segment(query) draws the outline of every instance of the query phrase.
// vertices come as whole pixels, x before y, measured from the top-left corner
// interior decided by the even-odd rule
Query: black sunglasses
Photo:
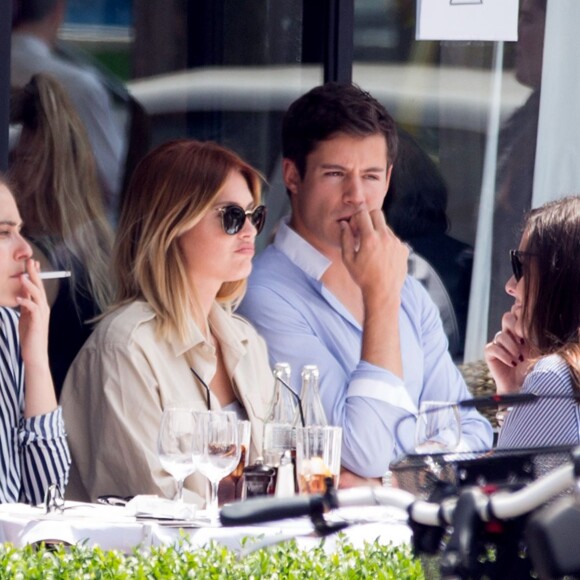
[[[229,235],[234,235],[241,231],[245,223],[247,217],[249,217],[251,222],[256,229],[258,235],[265,225],[267,210],[266,206],[260,205],[252,210],[245,210],[238,205],[232,204],[218,209],[218,211],[221,215],[222,225],[225,233]]]
[[[524,274],[524,266],[522,260],[522,256],[532,256],[537,255],[529,252],[516,250],[510,250],[510,257],[513,274],[516,282],[520,281]]]

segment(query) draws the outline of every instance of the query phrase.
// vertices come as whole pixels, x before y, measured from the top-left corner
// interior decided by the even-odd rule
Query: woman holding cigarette
[[[23,232],[31,242],[44,270],[63,270],[71,273],[70,277],[52,280],[45,285],[51,311],[49,334],[49,359],[58,398],[69,366],[93,328],[87,322],[102,312],[112,297],[111,279],[108,269],[113,238],[112,231],[106,219],[102,192],[97,178],[94,159],[85,129],[61,86],[51,77],[39,73],[23,88],[13,90],[11,98],[11,123],[21,126],[20,135],[10,154],[10,177],[24,222]]]
[[[0,178],[0,418],[0,502],[25,502],[33,504],[41,502],[49,485],[57,484],[63,492],[67,481],[70,459],[61,411],[57,404],[48,362],[47,347],[49,308],[39,272],[39,263],[33,260],[31,247],[20,234],[22,223],[15,201],[5,181]],[[13,309],[19,307],[20,315]]]
[[[255,249],[255,239],[265,223],[265,207],[260,204],[260,175],[231,151],[216,144],[181,139],[162,145],[147,155],[135,169],[123,201],[114,256],[114,266],[118,291],[116,303],[95,329],[70,368],[64,387],[62,401],[74,459],[68,492],[71,499],[94,500],[101,494],[131,495],[150,494],[174,497],[176,481],[162,468],[157,453],[157,440],[163,409],[174,404],[200,410],[230,410],[251,422],[251,458],[261,449],[263,424],[273,393],[274,383],[264,342],[250,324],[232,312],[244,293]],[[185,480],[184,498],[201,504],[207,481],[197,473]]]

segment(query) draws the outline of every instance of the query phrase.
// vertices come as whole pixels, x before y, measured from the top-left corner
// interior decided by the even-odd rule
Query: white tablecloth
[[[284,538],[296,538],[300,547],[305,549],[318,544],[321,540],[310,535],[314,528],[307,518],[288,520],[271,524],[232,528],[216,527],[192,523],[192,527],[173,525],[169,522],[139,521],[122,507],[67,502],[64,512],[44,514],[44,509],[20,504],[0,504],[0,542],[9,542],[19,547],[35,542],[51,540],[70,543],[85,542],[90,546],[97,545],[104,549],[118,549],[128,553],[136,547],[145,548],[158,545],[175,543],[186,532],[192,547],[203,546],[214,540],[234,550],[243,552],[241,540],[249,536],[255,537],[260,546],[275,543]],[[372,542],[376,540],[383,544],[392,543],[398,545],[410,542],[410,531],[403,520],[404,514],[390,511],[386,508],[375,507],[338,510],[332,514],[331,519],[357,520],[357,524],[344,529],[347,539],[359,548],[365,541]],[[326,537],[325,547],[332,551],[336,536]]]

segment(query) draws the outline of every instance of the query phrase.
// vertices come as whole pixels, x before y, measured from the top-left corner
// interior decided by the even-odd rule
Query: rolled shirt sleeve
[[[51,484],[57,484],[63,493],[66,487],[71,459],[68,447],[61,406],[53,412],[20,420],[18,435],[19,446],[21,450],[21,466],[23,495],[28,503],[36,504],[43,501],[46,490]]]

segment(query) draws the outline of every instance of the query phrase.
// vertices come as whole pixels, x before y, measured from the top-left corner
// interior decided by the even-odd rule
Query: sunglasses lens
[[[519,257],[515,251],[511,251],[510,253],[512,269],[515,280],[519,282],[523,275],[523,268],[522,263]]]
[[[229,206],[224,209],[222,215],[223,227],[226,234],[231,235],[237,234],[242,228],[244,224],[246,216],[242,208],[235,206]]]
[[[265,206],[259,206],[251,213],[251,219],[252,223],[256,229],[259,235],[265,224],[267,211]]]
[[[259,206],[251,212],[245,212],[240,206],[232,205],[221,210],[223,228],[226,234],[231,235],[235,235],[243,228],[246,218],[248,216],[256,229],[258,234],[261,232],[265,224],[267,210],[265,206]]]

